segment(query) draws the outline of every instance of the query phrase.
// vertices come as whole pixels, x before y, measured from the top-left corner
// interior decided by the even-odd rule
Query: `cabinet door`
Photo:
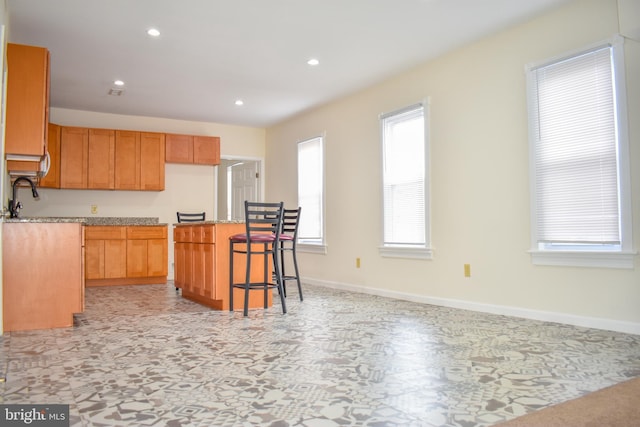
[[[204,284],[206,271],[205,270],[205,257],[204,246],[206,245],[200,244],[192,244],[192,263],[193,267],[192,272],[192,281],[191,286],[189,290],[193,293],[202,296],[204,295]]]
[[[8,158],[14,155],[30,156],[34,161],[45,155],[46,150],[49,96],[49,52],[45,48],[8,43],[6,52],[7,64],[5,138],[5,152]]]
[[[89,129],[88,147],[87,188],[94,189],[114,189],[114,173],[115,131],[107,129]]]
[[[147,241],[147,272],[148,276],[167,276],[168,272],[168,258],[167,251],[168,247],[167,239],[151,239]]]
[[[126,240],[122,239],[123,240],[104,240],[104,278],[110,279],[113,278],[125,278],[127,274],[127,252]]]
[[[165,135],[158,133],[143,133],[140,134],[140,190],[161,191],[165,189]]]
[[[61,128],[60,153],[60,188],[87,188],[88,151],[88,128],[66,127]]]
[[[140,190],[140,132],[134,131],[116,131],[115,138],[115,189],[126,190]]]
[[[202,248],[204,264],[204,275],[203,288],[204,296],[208,298],[215,299],[219,299],[216,297],[215,280],[215,267],[215,244],[201,244]]]
[[[193,136],[189,135],[166,134],[166,163],[193,163],[194,159],[194,153]]]
[[[46,176],[40,180],[39,187],[46,188],[60,188],[60,148],[61,126],[50,123],[48,125],[48,137],[47,150],[49,155],[50,163],[49,170]]]
[[[127,240],[127,251],[126,260],[127,277],[147,277],[147,240]]]
[[[85,240],[85,279],[104,279],[104,240]]]
[[[176,242],[174,246],[174,282],[176,287],[190,290],[192,264],[191,247],[192,243]]]
[[[193,163],[211,165],[220,165],[220,137],[200,136],[193,136]]]

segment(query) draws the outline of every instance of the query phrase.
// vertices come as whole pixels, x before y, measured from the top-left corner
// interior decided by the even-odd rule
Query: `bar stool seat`
[[[244,316],[248,316],[249,294],[250,290],[264,290],[264,309],[268,308],[268,290],[277,287],[282,306],[283,314],[286,313],[286,304],[284,298],[283,282],[280,270],[279,255],[280,230],[282,225],[283,202],[275,203],[265,203],[245,201],[245,220],[246,232],[234,235],[229,238],[230,252],[230,290],[229,307],[230,311],[234,310],[233,296],[235,288],[244,289]],[[234,282],[234,254],[246,254],[246,265],[245,280],[241,282]],[[262,282],[251,282],[251,266],[252,258],[257,255],[263,257],[264,273]],[[274,276],[270,274],[270,263],[269,256],[274,267]],[[257,250],[256,246],[262,248]]]

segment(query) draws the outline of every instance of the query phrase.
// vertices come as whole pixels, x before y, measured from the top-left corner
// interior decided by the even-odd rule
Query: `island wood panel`
[[[83,232],[81,223],[3,223],[3,319],[4,331],[12,331],[68,327],[73,326],[73,313],[82,312],[84,307],[83,252]]]

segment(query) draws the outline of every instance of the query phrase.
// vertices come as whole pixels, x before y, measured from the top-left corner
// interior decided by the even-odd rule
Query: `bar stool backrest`
[[[205,212],[195,213],[191,213],[177,212],[177,217],[178,223],[188,222],[192,222],[205,221],[206,214]]]

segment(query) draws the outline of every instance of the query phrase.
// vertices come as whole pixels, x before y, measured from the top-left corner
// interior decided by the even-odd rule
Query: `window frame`
[[[380,148],[381,162],[380,166],[381,174],[380,190],[381,192],[381,219],[382,223],[380,236],[381,242],[378,249],[379,253],[382,257],[416,259],[431,260],[433,257],[433,250],[431,246],[431,221],[430,178],[431,171],[430,162],[430,99],[427,97],[415,103],[379,115]],[[421,106],[423,110],[424,142],[424,234],[424,244],[405,244],[385,242],[384,218],[385,204],[384,190],[385,146],[385,119],[406,113]]]
[[[325,200],[326,196],[325,149],[325,144],[326,136],[324,132],[314,136],[297,141],[296,145],[297,151],[297,192],[298,206],[302,206],[300,202],[300,188],[301,184],[300,177],[300,150],[301,144],[308,143],[319,139],[321,153],[320,160],[321,161],[320,170],[322,174],[321,181],[320,210],[320,226],[321,236],[319,241],[315,241],[310,239],[307,240],[299,235],[297,241],[297,250],[301,252],[323,254],[327,254],[326,235],[326,229]],[[303,206],[301,217],[301,221],[304,221],[305,213],[309,210]]]
[[[628,124],[624,59],[624,38],[617,35],[609,39],[550,59],[527,65],[525,69],[527,81],[527,105],[529,113],[529,150],[530,209],[531,219],[530,223],[531,245],[529,252],[534,265],[622,268],[633,268],[636,253],[633,247],[631,178],[630,173],[630,156],[628,134]],[[556,245],[541,245],[539,237],[537,209],[536,164],[536,136],[533,122],[538,116],[537,109],[532,100],[537,99],[537,87],[534,80],[534,73],[536,69],[581,56],[592,51],[610,47],[612,60],[613,94],[616,112],[615,125],[617,132],[616,144],[617,154],[617,168],[619,207],[618,211],[620,227],[620,243],[619,248],[594,245],[576,245],[564,244]]]

